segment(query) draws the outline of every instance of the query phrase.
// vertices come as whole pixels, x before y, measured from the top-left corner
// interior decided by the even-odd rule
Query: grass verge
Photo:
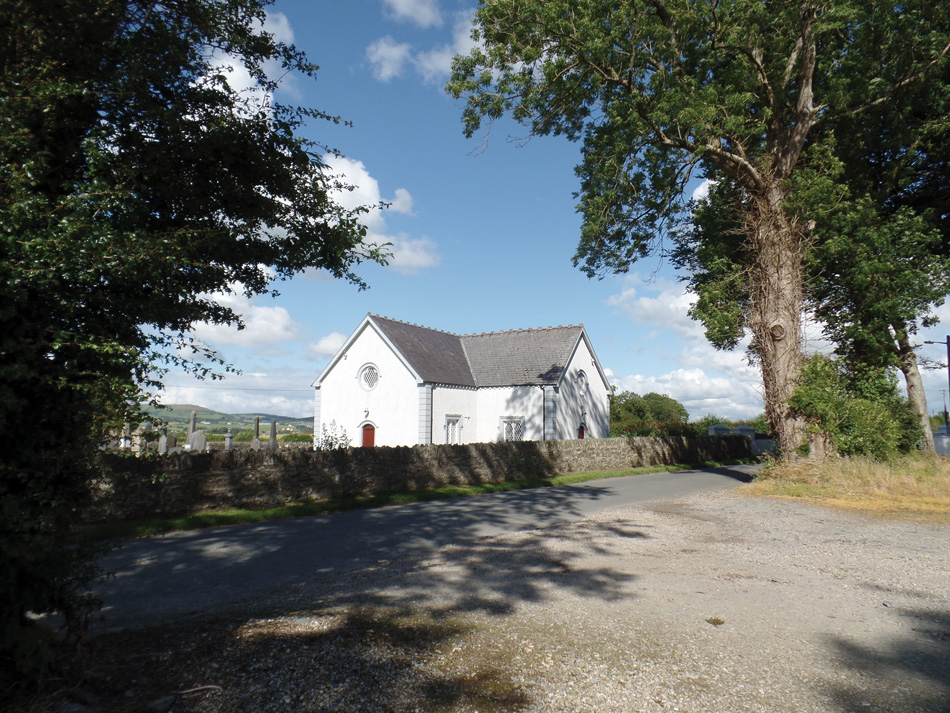
[[[408,490],[371,496],[330,499],[261,509],[228,509],[203,511],[181,516],[83,524],[75,532],[75,539],[88,542],[142,537],[183,530],[199,529],[219,526],[254,523],[362,509],[473,496],[517,490],[576,484],[592,480],[662,472],[671,472],[736,464],[749,461],[730,461],[726,462],[706,462],[697,464],[635,468],[619,471],[578,473],[541,478],[461,486],[445,486],[423,490]]]
[[[950,458],[922,454],[906,456],[886,463],[856,458],[829,459],[823,462],[775,465],[767,468],[752,482],[739,488],[741,492],[759,496],[790,498],[890,517],[912,518],[950,523]]]

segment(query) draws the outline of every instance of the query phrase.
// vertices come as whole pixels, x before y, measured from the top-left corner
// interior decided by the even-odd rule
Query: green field
[[[262,436],[266,437],[269,433],[271,421],[276,420],[279,434],[294,433],[313,433],[313,417],[301,418],[262,413],[228,414],[192,404],[177,404],[159,408],[151,408],[147,410],[148,415],[167,423],[167,428],[170,433],[187,433],[192,410],[196,412],[196,421],[198,429],[210,434],[225,433],[230,429],[234,435],[242,431],[253,429],[256,418],[260,418]]]

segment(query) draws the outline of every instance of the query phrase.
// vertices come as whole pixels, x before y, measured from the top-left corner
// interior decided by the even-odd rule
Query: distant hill
[[[189,404],[165,405],[165,408],[147,408],[148,414],[167,423],[170,431],[187,431],[192,411],[196,411],[196,421],[199,429],[211,433],[224,433],[230,428],[233,433],[253,428],[256,419],[260,418],[262,432],[266,433],[272,420],[276,420],[279,432],[301,432],[312,433],[313,425],[313,418],[302,418],[262,413],[230,414],[213,410],[199,405]]]

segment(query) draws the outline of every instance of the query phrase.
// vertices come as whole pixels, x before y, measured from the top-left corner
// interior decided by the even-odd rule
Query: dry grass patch
[[[857,458],[829,459],[823,462],[788,464],[778,464],[765,469],[755,481],[742,487],[740,491],[753,495],[801,499],[825,505],[869,512],[884,516],[907,517],[950,523],[950,459],[939,456],[912,455],[888,462],[880,462]]]

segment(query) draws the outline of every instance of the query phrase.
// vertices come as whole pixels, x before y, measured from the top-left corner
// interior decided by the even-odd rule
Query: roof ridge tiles
[[[449,333],[455,336],[464,337],[482,337],[498,335],[514,334],[534,332],[541,332],[552,331],[560,329],[583,329],[584,325],[581,323],[573,326],[573,324],[530,328],[516,328],[507,330],[462,334]]]
[[[463,336],[456,333],[431,327],[425,325],[409,322],[388,317],[388,316],[369,313],[369,316],[378,319],[382,319],[407,326],[410,326],[455,337]]]

